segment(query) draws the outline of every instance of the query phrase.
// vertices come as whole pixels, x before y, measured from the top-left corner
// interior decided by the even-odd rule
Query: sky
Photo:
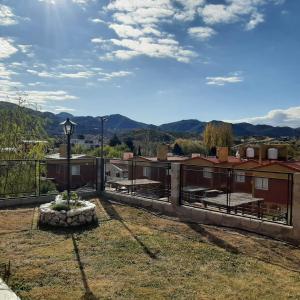
[[[299,74],[300,58],[300,0],[113,0],[109,1],[95,0],[0,0],[0,101],[15,102],[21,97],[34,104],[37,109],[58,113],[63,111],[78,115],[98,116],[118,113],[139,121],[158,125],[184,119],[197,119],[202,121],[221,120],[280,126],[300,127],[300,78]]]

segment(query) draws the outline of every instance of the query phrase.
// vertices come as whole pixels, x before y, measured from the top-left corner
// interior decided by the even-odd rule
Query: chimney
[[[229,152],[228,147],[217,147],[217,158],[218,158],[220,162],[227,162],[228,160],[228,154]]]
[[[159,145],[157,149],[157,159],[160,161],[165,161],[167,160],[168,150],[168,146],[166,145]]]
[[[132,156],[134,156],[132,152],[124,152],[123,155],[123,160],[128,160],[132,158],[134,157]]]
[[[59,147],[59,156],[63,158],[67,158],[67,145],[65,144],[61,144]]]
[[[191,158],[200,157],[201,157],[201,154],[199,153],[192,153],[191,156]]]

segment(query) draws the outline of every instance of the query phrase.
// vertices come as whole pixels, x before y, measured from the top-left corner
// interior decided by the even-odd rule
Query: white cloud
[[[238,83],[243,81],[243,78],[236,73],[229,76],[217,77],[206,77],[207,82],[205,83],[208,85],[225,86],[223,85],[229,84]]]
[[[31,103],[40,104],[45,104],[49,101],[58,101],[75,100],[79,98],[77,97],[69,94],[65,91],[61,90],[55,91],[48,91],[28,90],[24,90],[26,91],[22,92],[22,96]],[[0,101],[6,101],[10,102],[17,103],[20,95],[19,94],[16,90],[10,89],[1,89],[0,92]],[[20,86],[16,86],[17,88],[21,87],[21,84]]]
[[[2,63],[0,63],[0,79],[10,79],[12,75],[16,75],[17,73],[8,69],[6,65]]]
[[[0,25],[5,26],[14,25],[18,23],[17,18],[14,14],[11,8],[5,5],[1,4],[0,5]]]
[[[38,71],[30,69],[27,69],[27,72],[31,74],[36,75],[40,77],[47,78],[60,78],[79,79],[86,79],[95,76],[95,73],[91,71],[81,71],[73,73],[57,73],[45,71]]]
[[[142,31],[139,29],[135,28],[130,25],[120,24],[112,24],[108,26],[110,27],[109,28],[113,29],[119,37],[126,38],[131,37],[135,38],[143,35],[143,31]]]
[[[283,1],[279,0],[226,0],[224,4],[207,4],[202,7],[198,7],[198,12],[200,16],[206,24],[211,25],[222,23],[231,23],[243,21],[247,21],[245,28],[247,30],[251,30],[255,28],[260,23],[264,22],[264,15],[261,11],[261,7],[269,3],[278,5],[283,3]]]
[[[59,112],[72,112],[76,111],[75,109],[62,106],[55,106],[54,109],[54,111]]]
[[[238,17],[232,10],[229,10],[227,6],[222,4],[208,4],[203,8],[199,9],[199,13],[205,23],[211,25],[219,23],[230,23],[235,21],[239,18]]]
[[[216,34],[216,31],[213,29],[209,27],[192,27],[188,29],[188,31],[189,35],[197,39],[202,40],[206,40],[210,38],[211,37]]]
[[[91,3],[95,2],[95,0],[72,0],[73,3],[83,6],[89,5]]]
[[[105,23],[107,23],[99,18],[90,18],[89,21],[96,24]]]
[[[126,49],[114,51],[110,54],[118,58],[128,59],[135,56],[141,55],[145,55],[150,57],[161,58],[173,58],[180,62],[189,62],[191,58],[198,56],[194,51],[183,49],[185,48],[181,47],[177,41],[172,39],[166,39],[146,37],[141,37],[137,39],[111,39],[111,42],[115,45]]]
[[[105,54],[100,57],[101,60],[128,59],[142,55],[158,58],[173,58],[180,62],[188,62],[197,55],[193,50],[187,49],[176,40],[174,36],[165,31],[160,30],[159,26],[163,23],[168,23],[175,19],[187,19],[179,14],[181,10],[175,7],[173,1],[169,0],[146,0],[142,1],[138,0],[114,0],[106,6],[106,11],[113,13],[112,18],[115,21],[108,26],[114,30],[118,37],[110,40],[92,39],[93,43],[103,44],[102,50],[107,50]],[[181,6],[186,13],[192,11],[196,12],[196,8],[204,2],[203,0],[177,0],[177,5]],[[110,41],[110,48],[108,45]]]
[[[246,30],[250,30],[254,29],[257,25],[264,22],[264,15],[260,13],[253,13],[250,20],[246,25]]]
[[[200,6],[204,5],[205,1],[206,0],[177,0],[176,2],[180,4],[182,7],[182,9],[178,9],[174,16],[175,19],[182,21],[190,21],[194,20],[194,19],[197,14],[197,10]]]
[[[246,122],[254,124],[265,124],[275,126],[287,126],[296,128],[300,127],[300,106],[296,107],[292,107],[285,109],[277,109],[269,111],[266,115],[257,117],[252,117],[236,120],[229,121],[235,123]]]
[[[95,0],[72,0],[72,2],[81,6],[85,6],[91,3],[95,2]],[[37,0],[40,2],[44,2],[48,4],[54,5],[58,4],[60,0]]]
[[[105,40],[101,38],[95,38],[91,39],[91,42],[94,43],[101,43],[105,42]]]
[[[8,58],[9,57],[16,53],[19,50],[13,45],[13,41],[11,39],[7,38],[0,37],[0,59]]]
[[[44,83],[38,81],[36,82],[28,83],[28,86],[39,86],[43,84]]]
[[[73,100],[78,99],[78,97],[68,94],[67,92],[62,90],[54,91],[43,91],[31,90],[27,90],[29,91],[25,91],[29,100],[35,103],[44,103],[50,100],[51,101],[58,101]]]
[[[127,77],[128,76],[133,75],[133,73],[128,71],[118,71],[114,72],[108,73],[101,72],[97,73],[102,77],[97,80],[99,81],[107,81],[111,80],[115,78]]]

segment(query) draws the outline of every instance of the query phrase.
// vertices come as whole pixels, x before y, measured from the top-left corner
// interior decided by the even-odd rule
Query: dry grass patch
[[[4,227],[7,233],[0,235],[0,263],[10,259],[12,264],[12,273],[8,283],[24,299],[73,299],[213,299],[300,299],[300,250],[290,245],[249,234],[216,227],[182,223],[131,207],[96,200],[98,217],[101,221],[99,227],[80,232],[64,230],[29,230],[25,232],[15,232],[13,229],[21,227],[14,218],[18,217],[18,209],[11,216],[10,234],[6,225],[10,222],[6,212],[0,212],[0,233]],[[3,216],[6,221],[3,226],[1,220]],[[25,212],[20,209],[20,217]]]

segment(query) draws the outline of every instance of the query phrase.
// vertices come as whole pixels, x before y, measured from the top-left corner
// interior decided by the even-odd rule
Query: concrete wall
[[[300,245],[300,173],[295,174],[294,179],[293,195],[292,226],[288,226],[235,215],[226,214],[224,213],[186,206],[182,206],[179,202],[180,198],[180,164],[173,163],[171,171],[171,193],[170,202],[166,202],[139,197],[135,197],[128,195],[105,191],[102,196],[108,199],[111,199],[133,205],[160,212],[167,215],[171,215],[178,218],[184,222],[192,222],[222,226],[240,229],[260,234],[274,238],[290,242],[294,244]]]

